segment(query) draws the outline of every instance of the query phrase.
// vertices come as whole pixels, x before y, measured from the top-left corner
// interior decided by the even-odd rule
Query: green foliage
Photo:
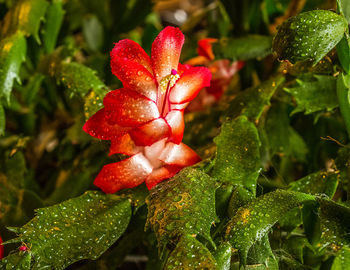
[[[25,59],[26,53],[26,41],[22,33],[19,32],[1,40],[0,45],[0,85],[1,89],[0,94],[0,98],[4,97],[9,104],[10,100],[10,95],[12,90],[14,78],[15,79],[20,82],[19,71],[22,63]]]
[[[17,242],[21,241],[27,245],[34,260],[33,267],[35,269],[45,267],[59,269],[63,269],[78,260],[89,258],[96,259],[110,246],[118,239],[125,230],[129,222],[131,215],[131,209],[129,201],[114,195],[110,196],[97,192],[88,192],[81,196],[51,207],[38,209],[35,218],[21,228],[12,228],[19,236],[11,242]],[[20,267],[14,263],[12,259],[3,259],[0,264],[7,267],[5,268]],[[22,259],[18,263],[23,264]]]
[[[309,76],[303,77],[296,79],[296,85],[292,86],[288,88],[284,88],[285,91],[289,93],[296,99],[297,107],[293,110],[292,114],[299,112],[303,112],[306,114],[310,114],[319,111],[323,110],[330,111],[339,106],[336,96],[336,80],[333,76],[319,75]]]
[[[216,57],[230,59],[234,61],[240,60],[244,61],[257,58],[263,58],[271,53],[271,48],[272,38],[268,36],[254,35],[250,35],[248,36],[239,38],[231,39],[224,39],[220,40],[218,44],[213,43],[213,51]]]
[[[214,166],[212,176],[222,182],[242,185],[251,191],[254,192],[258,175],[261,168],[259,146],[260,148],[260,142],[257,130],[253,123],[249,122],[245,116],[241,116],[231,121],[224,123],[221,128],[221,133],[214,140],[217,146],[217,155]]]
[[[280,59],[286,59],[293,63],[304,60],[312,59],[315,64],[323,58],[342,38],[347,28],[347,21],[341,16],[333,12],[324,10],[315,10],[303,13],[302,13],[285,21],[280,27],[273,41],[273,49],[277,54]]]
[[[338,253],[336,258],[334,260],[331,270],[344,270],[349,268],[350,266],[350,248],[348,247],[343,247]]]
[[[188,168],[183,170],[171,180],[161,183],[152,189],[147,203],[149,211],[148,210],[147,226],[151,228],[156,234],[160,251],[164,250],[166,243],[171,242],[177,242],[180,237],[184,235],[195,235],[199,234],[211,242],[210,232],[211,224],[216,220],[215,207],[215,195],[216,183],[213,178],[209,177],[208,175],[197,169]]]
[[[169,256],[168,260],[164,268],[164,269],[168,270],[175,269],[214,269],[212,270],[219,269],[214,258],[207,248],[193,237],[188,235],[186,235],[181,238],[176,247]]]
[[[277,191],[269,193],[254,200],[238,209],[237,213],[230,221],[227,226],[226,233],[226,237],[230,242],[233,247],[239,250],[240,258],[243,265],[246,265],[248,252],[252,245],[257,241],[261,240],[281,217],[284,214],[288,211],[300,205],[305,202],[315,200],[312,196],[301,193],[289,191],[277,190]]]

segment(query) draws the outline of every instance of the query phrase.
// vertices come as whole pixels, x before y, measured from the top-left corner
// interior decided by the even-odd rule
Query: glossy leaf
[[[249,35],[244,37],[229,39],[222,39],[217,43],[212,44],[214,54],[216,58],[223,58],[230,59],[234,61],[241,60],[245,61],[250,59],[263,58],[271,53],[272,42],[272,38],[268,36],[256,35]]]
[[[12,229],[18,233],[18,237],[10,242],[16,242],[20,241],[26,243],[30,250],[34,260],[32,267],[35,269],[47,267],[48,268],[63,269],[74,262],[83,259],[96,259],[123,234],[128,224],[131,216],[131,209],[129,201],[114,195],[109,196],[98,192],[87,192],[79,197],[71,199],[60,204],[45,208],[38,209],[36,217],[22,227],[14,229]],[[6,267],[14,266],[10,263]]]
[[[256,87],[250,88],[239,93],[231,103],[227,111],[226,116],[233,118],[237,117],[240,115],[245,115],[250,121],[254,121],[259,120],[262,113],[266,106],[270,105],[270,100],[273,95],[278,88],[284,81],[284,77],[278,77],[273,79],[266,81]]]
[[[321,170],[323,171],[316,172],[302,178],[294,182],[290,183],[288,190],[297,191],[314,195],[322,193],[326,195],[331,198],[334,196],[339,180],[339,172],[331,173],[333,172],[328,172]]]
[[[321,238],[322,243],[325,245],[333,244],[341,248],[344,245],[350,245],[350,208],[336,203],[328,199],[321,197],[317,198],[317,200],[320,205],[320,214],[322,235]]]
[[[222,242],[217,248],[213,254],[214,257],[220,270],[230,270],[231,260],[232,250],[231,245],[227,242]]]
[[[241,264],[245,265],[247,261],[247,254],[252,245],[257,241],[261,240],[281,217],[290,210],[300,205],[305,202],[314,200],[313,196],[302,193],[282,190],[278,190],[266,194],[253,200],[249,203],[238,210],[236,214],[227,225],[226,233],[226,237],[234,248],[239,250]]]
[[[336,257],[333,262],[331,270],[345,270],[350,268],[350,248],[348,247],[343,247],[338,253]]]
[[[1,260],[0,261],[0,267],[3,269],[14,269],[29,270],[31,269],[31,265],[32,255],[30,252],[24,252],[20,254],[20,253],[11,254]]]
[[[161,183],[151,189],[150,195],[147,201],[148,209],[147,226],[151,228],[156,234],[159,248],[162,251],[168,242],[176,243],[181,236],[186,235],[200,235],[210,241],[210,230],[212,223],[216,220],[215,209],[215,194],[216,184],[213,178],[199,170],[190,168],[186,168],[169,180]]]
[[[350,71],[350,45],[349,34],[345,33],[343,38],[341,40],[337,45],[336,47],[339,61],[340,61],[342,67],[348,75]]]
[[[348,75],[341,73],[338,77],[336,85],[336,89],[340,110],[343,117],[348,134],[349,138],[350,136],[350,75]]]
[[[13,80],[15,79],[19,82],[20,80],[19,73],[22,62],[25,60],[26,52],[26,41],[22,33],[18,31],[18,33],[3,39],[0,42],[0,98],[3,97],[7,100],[8,104],[10,101],[10,95],[12,90],[13,84]]]
[[[194,237],[190,235],[184,235],[180,240],[174,250],[170,254],[164,269],[168,270],[175,269],[183,270],[190,269],[219,269],[214,258],[207,248]]]
[[[51,4],[49,6],[47,10],[46,19],[44,30],[43,39],[43,43],[45,50],[46,53],[50,53],[54,50],[62,24],[65,12],[62,6],[63,5],[62,0],[53,0]]]
[[[325,10],[312,10],[314,11],[305,12],[290,18],[279,27],[277,34],[274,38],[273,43],[273,49],[281,60],[288,60],[293,63],[299,61],[311,59],[315,64],[323,58],[342,38],[348,27],[345,18],[333,12]]]
[[[4,19],[4,25],[2,31],[3,36],[8,36],[18,31],[23,32],[26,36],[33,35],[38,44],[40,44],[39,31],[40,23],[44,20],[45,14],[49,4],[46,0],[20,0],[9,10]]]
[[[248,121],[245,116],[241,116],[222,125],[220,134],[213,140],[217,146],[217,155],[212,174],[212,176],[223,182],[227,182],[233,184],[238,184],[242,185],[254,193],[257,178],[261,167],[260,160],[260,151],[259,153],[260,142],[257,130],[254,124]]]
[[[344,15],[348,22],[349,24],[350,22],[350,2],[346,0],[337,0],[338,8],[339,9],[340,9],[342,14]]]
[[[315,75],[312,77],[308,76],[303,78],[296,79],[296,85],[289,88],[285,88],[284,90],[289,93],[296,99],[297,107],[293,110],[292,114],[299,112],[303,112],[303,110],[305,114],[308,114],[323,110],[330,111],[339,106],[336,95],[336,80],[333,76],[319,75]]]

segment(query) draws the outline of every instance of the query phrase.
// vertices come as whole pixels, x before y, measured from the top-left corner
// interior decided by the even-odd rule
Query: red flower
[[[4,253],[4,248],[2,244],[3,242],[1,236],[0,237],[0,261],[3,257]]]
[[[184,37],[179,29],[172,27],[166,27],[156,38],[152,46],[151,59],[145,52],[139,44],[127,39],[119,41],[111,51],[111,64],[112,72],[122,81],[124,88],[114,90],[108,93],[104,99],[104,107],[89,119],[83,127],[84,131],[97,138],[111,141],[110,155],[120,153],[132,156],[120,162],[105,165],[93,183],[107,193],[113,193],[121,189],[134,187],[145,181],[149,188],[174,175],[184,167],[194,164],[200,160],[197,154],[187,146],[181,143],[184,129],[183,112],[189,103],[203,87],[210,86],[211,72],[206,67],[193,67],[179,64],[180,53],[184,42]]]
[[[213,38],[199,39],[197,51],[200,56],[190,59],[187,63],[191,65],[203,65],[208,66],[212,74],[212,78],[211,83],[209,87],[205,88],[205,91],[201,91],[198,96],[190,105],[187,109],[189,111],[193,111],[202,110],[206,106],[210,105],[218,101],[226,90],[231,81],[233,77],[244,65],[244,61],[238,61],[231,63],[229,60],[225,59],[213,61],[215,58],[212,48],[211,44],[217,42],[218,40]]]

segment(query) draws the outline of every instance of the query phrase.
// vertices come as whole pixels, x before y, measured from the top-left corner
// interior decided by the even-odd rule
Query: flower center
[[[172,69],[170,74],[162,78],[162,79],[159,84],[160,89],[162,94],[163,94],[169,90],[170,88],[174,86],[176,82],[180,77],[176,70]]]

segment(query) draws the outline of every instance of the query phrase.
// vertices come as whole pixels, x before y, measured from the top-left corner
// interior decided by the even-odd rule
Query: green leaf
[[[331,270],[345,270],[350,269],[350,248],[348,247],[343,247],[338,253],[336,257],[333,262]]]
[[[44,20],[46,11],[49,4],[46,0],[20,0],[8,11],[3,21],[4,25],[3,24],[2,32],[3,36],[8,36],[19,31],[23,32],[26,36],[33,35],[38,44],[40,44],[39,33],[39,29],[41,21]]]
[[[271,107],[267,115],[264,127],[263,126],[268,142],[268,147],[270,150],[270,155],[272,156],[278,154],[294,158],[300,161],[305,161],[308,150],[307,146],[303,139],[290,125],[290,120],[288,116],[287,109],[287,105],[281,102]]]
[[[348,22],[349,25],[350,23],[350,2],[346,0],[337,0],[338,7],[341,11],[341,12],[345,17]]]
[[[22,33],[19,32],[11,36],[3,39],[0,43],[0,98],[2,97],[6,98],[8,105],[10,102],[10,95],[12,90],[13,84],[13,80],[16,79],[20,81],[19,75],[19,71],[22,63],[25,59],[26,53],[26,41]]]
[[[239,93],[231,103],[227,111],[226,116],[229,117],[234,118],[240,115],[245,115],[250,121],[254,121],[259,120],[262,113],[266,106],[270,104],[270,100],[273,95],[278,88],[284,81],[284,77],[278,77],[273,79],[266,81],[259,85],[255,87],[250,88],[244,91]]]
[[[287,60],[293,63],[304,60],[311,59],[315,64],[323,58],[342,38],[348,27],[347,22],[344,17],[330,11],[324,10],[312,10],[314,11],[305,12],[290,18],[280,26],[276,35],[274,38],[272,47],[280,59]]]
[[[0,103],[0,136],[4,135],[5,133],[6,122],[5,113],[3,106]]]
[[[238,38],[229,39],[225,38],[218,41],[220,42],[212,44],[214,54],[216,58],[226,58],[234,60],[232,61],[240,60],[244,60],[244,61],[257,58],[263,58],[271,53],[272,38],[268,36],[256,35],[249,35],[244,37]]]
[[[336,88],[339,105],[341,113],[344,119],[345,125],[348,133],[349,139],[350,137],[350,75],[347,75],[343,73],[338,76],[338,77],[336,85]]]
[[[343,38],[341,40],[337,45],[336,47],[339,61],[340,61],[342,67],[348,75],[350,71],[350,47],[349,34],[347,33],[345,33]]]
[[[96,16],[91,16],[89,17],[84,19],[83,22],[83,34],[89,48],[94,51],[98,51],[101,47],[103,45],[104,35],[103,27],[101,23]]]
[[[210,231],[212,223],[216,220],[215,209],[215,194],[216,184],[213,178],[210,177],[201,171],[191,168],[186,168],[170,180],[161,183],[152,189],[147,200],[148,208],[147,226],[151,228],[156,234],[160,250],[163,251],[165,246],[168,242],[175,242],[183,235],[195,235],[199,234],[211,242]]]
[[[220,270],[230,270],[231,258],[232,250],[231,245],[227,242],[222,242],[217,248],[213,254],[214,257]]]
[[[261,264],[265,266],[266,264],[267,266],[267,270],[270,265],[270,263],[274,265],[277,263],[271,248],[268,235],[266,235],[268,234],[264,235],[262,239],[256,241],[250,249],[247,256],[247,265],[257,265]]]
[[[201,269],[213,269],[211,270],[219,269],[214,258],[207,248],[194,237],[189,235],[184,235],[180,240],[174,250],[170,254],[166,264],[164,268],[166,270],[172,270]]]
[[[322,234],[321,239],[325,246],[331,244],[341,247],[344,245],[350,246],[350,208],[336,203],[328,199],[322,197],[318,197],[317,200],[320,205],[320,210],[321,226]]]
[[[60,204],[45,208],[38,209],[36,217],[22,227],[16,230],[19,236],[11,242],[21,241],[27,244],[34,259],[33,269],[45,268],[63,269],[69,265],[79,260],[86,259],[96,259],[103,253],[122,235],[129,223],[131,215],[131,207],[129,201],[121,198],[115,195],[106,195],[99,192],[90,191],[79,197],[71,199]]]
[[[60,31],[64,16],[65,12],[62,7],[62,0],[53,0],[49,7],[48,6],[46,17],[46,22],[44,28],[43,38],[43,42],[44,48],[46,53],[51,53],[55,48],[59,32]]]
[[[231,121],[224,123],[221,128],[221,133],[213,140],[217,146],[217,155],[212,174],[212,176],[217,178],[219,181],[224,182],[241,185],[245,187],[255,194],[255,190],[256,182],[261,166],[259,147],[260,147],[260,142],[257,129],[253,123],[249,122],[245,116],[241,116]]]
[[[249,203],[238,210],[236,214],[227,225],[226,233],[226,237],[230,242],[233,248],[239,249],[240,260],[243,265],[246,265],[248,251],[255,242],[262,239],[279,219],[290,210],[301,205],[303,203],[307,201],[313,201],[314,197],[310,195],[302,193],[282,190],[278,190],[273,192],[268,193],[253,200]]]
[[[23,253],[19,253],[11,254],[1,260],[0,261],[0,268],[5,269],[9,269],[30,270],[31,268],[31,262],[32,256],[30,252],[21,252]]]
[[[301,77],[296,80],[297,84],[289,88],[284,88],[285,91],[289,93],[296,99],[297,107],[293,110],[292,114],[299,112],[303,112],[303,110],[305,114],[308,114],[323,110],[331,111],[338,106],[338,102],[336,94],[336,80],[333,76],[319,75],[313,75]]]
[[[296,181],[289,184],[289,190],[302,192],[314,195],[321,193],[325,194],[331,198],[333,197],[337,188],[339,180],[339,172],[332,173],[334,172],[328,172],[324,170],[316,172],[302,178]]]

